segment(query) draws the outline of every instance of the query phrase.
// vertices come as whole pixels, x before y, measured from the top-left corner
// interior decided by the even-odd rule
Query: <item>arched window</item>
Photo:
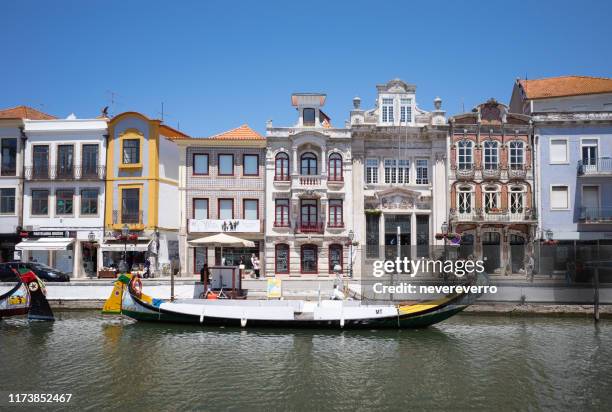
[[[496,186],[492,185],[490,186],[485,186],[483,191],[484,200],[483,198],[484,209],[486,213],[495,212],[499,211],[499,199],[500,201],[499,188]]]
[[[464,215],[471,214],[473,209],[473,191],[472,187],[468,186],[462,186],[458,188],[457,197],[457,211],[460,215]]]
[[[288,274],[290,266],[289,265],[290,261],[289,246],[286,244],[277,244],[275,247],[275,274]]]
[[[473,165],[473,145],[471,141],[467,140],[462,140],[458,142],[458,168],[461,170],[472,169]]]
[[[334,269],[337,264],[340,268],[340,273],[344,272],[343,271],[343,246],[340,244],[330,244],[329,247],[329,273],[335,273]]]
[[[498,165],[499,158],[498,153],[498,142],[494,141],[484,141],[484,155],[483,153],[484,161],[484,170],[490,170],[497,169]]]
[[[306,244],[301,246],[300,260],[301,269],[301,273],[311,273],[316,274],[318,271],[318,249],[316,245],[310,244]]]
[[[275,162],[275,180],[280,181],[285,181],[289,180],[289,158],[288,154],[284,152],[281,152],[276,155]]]
[[[329,157],[329,176],[328,180],[333,181],[342,181],[343,179],[342,160],[342,156],[338,153],[332,153]]]
[[[512,141],[509,145],[510,149],[509,158],[509,165],[510,169],[522,169],[524,164],[524,146],[523,142],[517,141]]]
[[[520,186],[514,186],[516,187],[511,187],[510,192],[509,200],[510,206],[510,213],[515,214],[519,214],[523,213],[524,209],[524,188]]]
[[[307,152],[301,155],[301,175],[318,175],[317,164],[317,158],[315,154],[311,152]]]

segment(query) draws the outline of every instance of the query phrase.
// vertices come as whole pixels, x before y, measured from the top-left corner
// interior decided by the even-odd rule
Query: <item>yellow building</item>
[[[104,267],[117,267],[127,249],[126,260],[131,271],[143,269],[146,259],[151,263],[151,271],[161,275],[169,275],[172,264],[178,266],[178,244],[179,210],[178,195],[179,151],[173,139],[188,136],[181,132],[163,124],[158,119],[150,119],[138,112],[124,112],[109,120],[108,129],[105,228],[105,241],[102,247]],[[130,231],[131,240],[126,244],[118,238],[124,228]]]

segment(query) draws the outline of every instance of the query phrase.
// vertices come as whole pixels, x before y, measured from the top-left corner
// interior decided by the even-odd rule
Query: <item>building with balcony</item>
[[[355,221],[355,240],[361,253],[365,253],[365,259],[380,259],[383,248],[388,258],[396,255],[399,246],[402,254],[415,253],[423,257],[429,253],[429,245],[440,244],[435,238],[435,233],[440,231],[447,214],[446,143],[448,127],[440,99],[436,98],[433,111],[429,112],[420,108],[416,101],[416,86],[396,79],[377,86],[376,107],[363,111],[359,97],[353,100],[353,109],[350,114],[353,156],[353,198],[352,211]]]
[[[146,258],[150,261],[152,273],[169,275],[172,268],[178,266],[179,256],[178,238],[179,220],[179,151],[174,139],[187,138],[187,135],[164,124],[159,120],[151,119],[137,112],[124,112],[113,117],[108,123],[108,143],[106,167],[106,185],[105,238],[103,246],[103,263],[105,267],[118,266],[123,257],[126,246],[119,238],[124,227],[138,239],[127,244],[126,260],[129,268],[138,270],[144,267]]]
[[[101,246],[104,230],[106,147],[107,124],[106,119],[78,119],[73,114],[64,119],[25,119],[23,128],[25,140],[24,159],[23,241],[15,247],[23,252],[22,261],[33,260],[54,267],[75,277],[94,276],[101,263]]]
[[[456,115],[450,118],[448,179],[450,191],[449,201],[450,205],[449,223],[450,231],[461,235],[460,253],[464,256],[472,255],[484,260],[485,268],[489,274],[502,274],[517,273],[524,267],[525,255],[532,252],[532,243],[536,225],[533,203],[533,192],[534,180],[532,164],[531,126],[529,116],[509,112],[506,106],[492,99],[474,108],[473,112]]]
[[[351,134],[349,129],[332,127],[330,118],[322,111],[327,95],[318,93],[296,93],[291,96],[291,102],[298,114],[296,124],[289,127],[273,127],[272,122],[268,122],[266,130],[267,147],[265,161],[266,194],[265,250],[267,275],[306,276],[333,276],[335,266],[347,274],[352,267],[355,256],[349,256],[353,248],[347,245],[355,216],[352,212],[353,192]]]
[[[24,177],[23,154],[25,141],[24,128],[24,120],[49,120],[55,117],[26,106],[19,106],[12,108],[0,110],[0,261],[10,261],[15,259],[15,245],[19,243],[21,239],[18,235],[22,228],[23,175]]]
[[[534,126],[534,136],[536,183],[536,198],[538,202],[538,237],[543,238],[547,232],[560,246],[577,244],[584,245],[603,245],[612,246],[612,79],[581,76],[565,76],[532,80],[517,80],[514,85],[510,106],[513,110],[531,115]],[[565,270],[565,258],[558,257],[556,269]],[[565,248],[558,247],[559,252]]]
[[[188,138],[176,139],[180,154],[180,250],[182,266],[181,271],[182,275],[198,274],[205,263],[209,265],[238,265],[243,262],[247,270],[253,269],[251,257],[254,253],[263,264],[264,258],[264,230],[265,138],[246,125],[206,138]],[[202,247],[190,242],[199,238],[215,234],[224,232],[240,238],[251,240],[255,243],[255,248],[217,247]]]

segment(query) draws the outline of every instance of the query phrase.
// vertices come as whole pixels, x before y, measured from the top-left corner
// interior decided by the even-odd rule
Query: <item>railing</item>
[[[456,221],[465,222],[481,221],[492,222],[517,222],[529,220],[531,219],[529,212],[527,210],[520,212],[512,212],[506,209],[495,211],[491,211],[487,212],[481,209],[474,209],[468,212],[460,212],[455,209],[451,211],[451,219]]]
[[[328,179],[328,183],[334,183],[339,184],[344,182],[343,175],[337,176],[333,175],[329,175],[327,181]]]
[[[482,178],[485,179],[499,179],[501,175],[501,171],[497,166],[494,168],[489,168],[491,169],[484,168],[482,171]]]
[[[135,211],[127,211],[113,210],[113,224],[143,224],[143,210]]]
[[[519,167],[510,167],[508,170],[508,179],[525,179],[526,177],[526,169],[523,165]]]
[[[299,176],[298,180],[300,185],[303,186],[321,186],[323,178],[321,175],[302,175],[304,176]]]
[[[324,231],[324,227],[323,222],[298,222],[298,224],[296,227],[296,233],[323,233]]]
[[[579,219],[586,223],[612,223],[612,207],[580,207],[580,215]]]
[[[82,180],[93,180],[104,179],[106,170],[105,166],[101,165],[87,165],[83,166],[77,165],[79,166],[75,166],[75,178]]]
[[[290,175],[275,175],[274,177],[274,181],[277,182],[289,182],[291,179]]]
[[[469,180],[473,179],[475,175],[475,171],[473,167],[469,167],[471,168],[463,169],[456,169],[455,173],[456,177],[456,179],[461,180]]]
[[[330,228],[336,228],[334,229],[340,228],[344,228],[344,222],[333,222],[329,221],[327,227]]]
[[[288,221],[281,221],[283,222],[274,221],[273,223],[273,227],[280,228],[286,228],[290,227],[290,222]]]
[[[606,157],[590,160],[588,163],[581,159],[578,163],[578,175],[603,175],[612,174],[612,157]]]
[[[61,164],[56,166],[55,165],[51,166],[54,167],[56,171],[55,176],[56,179],[64,179],[62,180],[70,179],[74,179],[75,173],[74,175],[74,170],[75,170],[73,165],[69,165]]]
[[[41,167],[39,166],[35,167],[31,166],[27,166],[25,169],[25,176],[26,180],[46,180],[53,179],[55,171],[51,166],[47,166]]]

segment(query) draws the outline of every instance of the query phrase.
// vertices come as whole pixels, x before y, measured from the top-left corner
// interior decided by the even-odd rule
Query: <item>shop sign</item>
[[[193,233],[212,232],[226,232],[230,233],[232,232],[251,233],[260,231],[260,220],[234,219],[229,219],[225,220],[219,219],[189,219],[189,231]]]
[[[34,231],[20,231],[19,236],[23,238],[76,238],[76,231],[47,230],[36,230]]]

